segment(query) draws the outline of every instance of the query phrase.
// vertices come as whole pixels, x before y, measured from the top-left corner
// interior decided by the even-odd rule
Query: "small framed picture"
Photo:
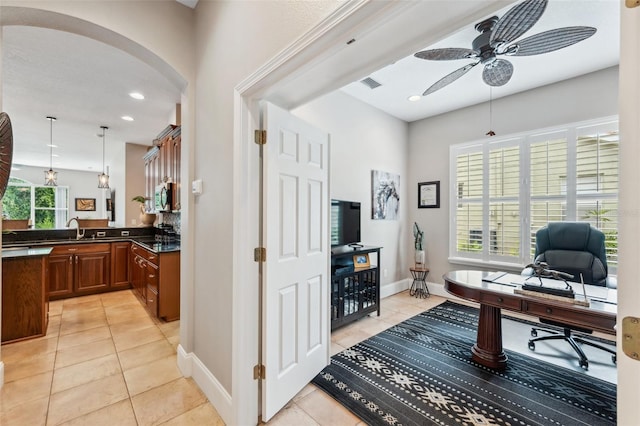
[[[369,255],[367,254],[357,254],[353,256],[354,269],[355,268],[366,268],[370,267],[370,262]]]
[[[418,208],[440,208],[440,181],[432,181],[430,182],[424,182],[418,183]]]
[[[78,211],[95,211],[96,209],[96,199],[94,198],[75,198],[75,210]]]

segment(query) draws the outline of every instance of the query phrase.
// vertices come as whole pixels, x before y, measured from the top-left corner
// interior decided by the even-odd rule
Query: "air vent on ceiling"
[[[361,79],[361,83],[365,85],[371,89],[374,89],[382,85],[380,83],[373,79],[369,77],[366,78],[362,80]]]

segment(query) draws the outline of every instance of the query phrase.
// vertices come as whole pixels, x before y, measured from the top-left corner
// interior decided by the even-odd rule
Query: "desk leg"
[[[477,362],[487,367],[500,370],[506,368],[507,357],[503,350],[502,345],[501,314],[501,309],[485,305],[480,305],[480,312],[477,335],[477,341],[472,350],[472,359]]]

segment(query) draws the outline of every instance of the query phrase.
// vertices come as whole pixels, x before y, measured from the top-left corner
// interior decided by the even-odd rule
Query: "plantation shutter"
[[[520,183],[520,145],[502,147],[491,147],[489,154],[489,250],[490,255],[514,257],[518,259],[520,255],[520,219],[519,205]]]
[[[456,172],[457,201],[456,220],[456,243],[457,251],[468,253],[482,253],[483,247],[482,229],[483,223],[483,155],[480,146],[477,151],[459,154],[456,160],[457,167]]]
[[[535,250],[535,234],[537,230],[544,226],[549,222],[566,220],[566,214],[568,151],[567,140],[565,136],[559,137],[555,136],[548,139],[532,143],[530,147],[530,192],[531,196],[530,211],[530,256],[533,257]]]
[[[576,152],[576,176],[577,220],[589,222],[605,234],[605,243],[608,267],[613,270],[617,269],[618,255],[617,251],[618,205],[618,190],[619,136],[617,130],[617,123],[609,123],[604,125],[587,127],[578,129]]]

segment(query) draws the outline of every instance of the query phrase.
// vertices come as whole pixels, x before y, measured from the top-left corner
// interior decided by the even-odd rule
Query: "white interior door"
[[[267,421],[328,364],[329,356],[329,329],[328,308],[329,296],[328,181],[329,159],[329,138],[327,133],[316,129],[288,112],[271,104],[266,104],[263,111],[263,123],[267,133],[267,143],[264,149],[263,190],[263,239],[267,255],[263,273],[262,357],[266,372],[262,385],[262,419]]]

